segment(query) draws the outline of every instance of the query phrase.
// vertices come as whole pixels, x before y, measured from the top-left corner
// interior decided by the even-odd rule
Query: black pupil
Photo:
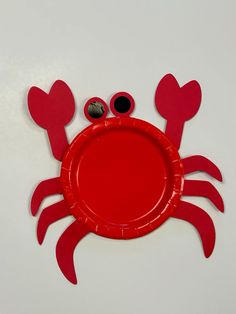
[[[116,111],[120,113],[124,113],[128,112],[131,106],[130,100],[126,97],[124,96],[120,96],[116,98],[114,102],[114,107]]]
[[[96,119],[102,117],[102,114],[103,116],[105,110],[103,104],[97,101],[93,102],[91,102],[88,107],[88,113],[91,117]]]

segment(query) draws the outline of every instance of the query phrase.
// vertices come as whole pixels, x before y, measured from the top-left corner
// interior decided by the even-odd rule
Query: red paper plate
[[[152,125],[142,120],[131,118],[110,118],[90,126],[76,137],[65,154],[62,162],[61,175],[64,196],[70,207],[71,213],[76,219],[85,223],[90,230],[102,236],[121,239],[134,238],[148,233],[156,228],[168,218],[178,204],[183,188],[183,171],[181,161],[177,150],[164,133]]]

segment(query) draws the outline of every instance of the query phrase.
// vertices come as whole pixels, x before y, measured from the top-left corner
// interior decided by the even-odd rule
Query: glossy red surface
[[[197,171],[201,171],[222,182],[222,174],[216,165],[205,157],[198,155],[190,156],[180,160],[177,150],[180,146],[184,124],[196,114],[199,108],[201,99],[201,87],[196,81],[191,81],[181,87],[173,75],[167,74],[158,85],[155,96],[155,104],[158,111],[167,120],[165,134],[154,126],[142,120],[135,119],[130,117],[135,105],[133,97],[125,92],[116,93],[111,99],[110,106],[112,112],[117,118],[106,118],[108,111],[108,106],[101,98],[93,97],[86,102],[84,110],[86,116],[93,124],[81,132],[69,146],[65,131],[65,125],[69,123],[74,113],[74,98],[67,84],[61,81],[56,81],[53,85],[48,94],[36,87],[31,88],[28,95],[28,102],[29,110],[35,122],[47,131],[54,157],[62,162],[61,177],[41,181],[34,191],[31,202],[31,213],[36,215],[44,199],[51,195],[63,193],[65,199],[42,210],[38,221],[37,234],[38,242],[42,243],[49,227],[57,221],[67,216],[74,215],[75,220],[63,233],[57,243],[56,254],[59,267],[67,279],[73,283],[77,283],[73,259],[74,250],[81,239],[91,231],[105,237],[125,239],[139,237],[152,231],[170,217],[187,221],[195,227],[201,239],[205,256],[209,257],[213,252],[215,241],[215,228],[210,216],[201,208],[185,201],[180,200],[181,195],[186,196],[199,196],[204,197],[211,201],[219,211],[224,212],[223,199],[215,187],[209,181],[195,180],[184,180],[183,176]],[[100,102],[93,107],[89,109],[91,102]],[[104,111],[100,109],[102,103]]]
[[[178,203],[183,189],[183,171],[181,161],[176,148],[160,130],[145,121],[133,118],[110,118],[90,126],[81,132],[71,144],[62,161],[61,178],[63,193],[72,213],[77,220],[84,222],[91,231],[103,236],[113,238],[134,238],[148,233],[156,228],[169,217]]]

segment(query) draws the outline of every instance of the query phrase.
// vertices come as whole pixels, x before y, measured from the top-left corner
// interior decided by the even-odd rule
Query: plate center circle
[[[128,226],[138,220],[142,220],[160,207],[161,211],[170,198],[173,191],[173,176],[171,166],[164,147],[155,136],[144,129],[137,128],[128,126],[106,128],[97,132],[95,130],[77,153],[75,151],[75,156],[71,170],[72,185],[74,197],[79,201],[83,203],[83,212],[94,220],[102,221],[107,224]]]

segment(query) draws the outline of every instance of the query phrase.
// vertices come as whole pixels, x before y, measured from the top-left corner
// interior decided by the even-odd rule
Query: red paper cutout
[[[224,211],[223,201],[219,193],[209,181],[186,180],[184,175],[198,171],[202,171],[222,182],[222,176],[218,167],[205,157],[197,155],[181,159],[177,150],[180,146],[184,123],[195,115],[199,108],[201,100],[201,90],[199,84],[194,80],[181,87],[172,74],[168,74],[160,82],[156,90],[155,99],[156,108],[167,121],[165,134],[149,123],[129,116],[133,109],[135,104],[132,96],[124,92],[118,93],[113,96],[110,103],[112,111],[117,117],[107,118],[108,107],[104,101],[97,97],[90,99],[85,106],[85,115],[93,124],[82,131],[69,146],[64,128],[71,120],[74,112],[74,98],[68,86],[62,81],[55,82],[48,95],[37,87],[30,89],[28,99],[30,112],[36,123],[47,130],[54,157],[62,162],[60,178],[55,178],[41,182],[36,189],[32,197],[31,206],[32,215],[36,215],[44,198],[54,194],[63,194],[64,200],[48,207],[43,210],[39,218],[37,232],[38,242],[42,243],[48,228],[53,223],[69,215],[74,216],[75,220],[63,233],[57,244],[56,253],[59,266],[66,278],[73,283],[77,283],[73,260],[73,252],[78,242],[89,232],[108,237],[125,239],[138,237],[148,233],[155,229],[170,217],[182,219],[191,223],[199,232],[202,242],[205,256],[209,257],[213,251],[215,240],[215,231],[213,223],[209,215],[200,208],[192,204],[181,201],[181,195],[207,197],[220,211]],[[87,111],[92,99],[100,102],[98,109],[104,106],[104,114],[98,118],[92,118]],[[119,96],[126,97],[121,101],[115,102]]]
[[[191,204],[187,202],[181,201],[181,202],[178,208],[176,208],[172,215],[172,217],[187,221],[188,222],[192,224],[197,230],[201,238],[205,256],[208,258],[212,253],[214,248],[215,242],[215,228],[211,218],[210,217],[206,212],[197,206],[193,204]]]
[[[192,156],[182,159],[182,161],[184,169],[184,173],[187,174],[192,173],[196,171],[200,171],[208,173],[208,174],[221,182],[223,180],[221,172],[215,164],[205,157],[198,155],[194,155],[196,156]]]
[[[224,212],[224,205],[223,200],[219,193],[216,189],[211,183],[207,181],[195,180],[185,180],[183,192],[184,197],[185,196],[199,196],[207,198],[215,205],[217,209],[218,209],[222,212]]]
[[[59,178],[51,178],[53,179],[48,179],[46,180],[41,182],[36,188],[32,196],[31,203],[31,212],[34,217],[37,213],[42,202],[46,197],[57,194],[62,194],[62,189]]]
[[[38,221],[37,232],[37,236],[39,244],[42,244],[43,241],[47,231],[48,227],[55,222],[70,215],[70,212],[66,202],[63,200],[50,206],[44,209],[43,210],[40,216]]]
[[[180,146],[184,124],[184,123],[192,118],[197,112],[200,106],[201,100],[201,90],[200,86],[197,81],[191,81],[184,85],[185,86],[180,87],[177,81],[173,75],[169,74],[163,77],[158,86],[156,90],[155,99],[156,108],[159,112],[167,121],[165,133],[171,139],[178,149]]]
[[[62,81],[58,80],[53,85],[48,95],[43,91],[37,87],[32,87],[29,92],[28,97],[28,104],[31,115],[37,124],[43,128],[47,130],[52,150],[54,156],[57,160],[61,161],[64,153],[67,147],[68,147],[68,143],[64,127],[70,122],[74,114],[75,108],[74,97],[66,83]]]
[[[77,280],[74,267],[73,256],[75,248],[80,240],[86,235],[90,232],[89,231],[84,224],[82,224],[77,221],[75,221],[66,229],[58,241],[56,248],[56,255],[58,264],[61,270],[64,275],[71,283],[76,284],[77,284]]]

